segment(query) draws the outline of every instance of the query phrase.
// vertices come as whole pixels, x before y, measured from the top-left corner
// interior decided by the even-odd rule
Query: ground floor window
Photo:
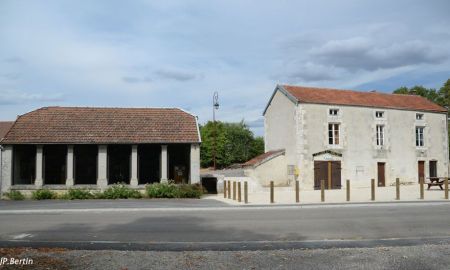
[[[13,185],[30,185],[34,184],[35,179],[36,165],[36,145],[14,145],[13,148]]]
[[[131,145],[108,145],[108,183],[111,184],[120,183],[124,183],[129,184],[130,182],[131,152]]]
[[[66,180],[67,146],[65,145],[44,145],[43,149],[44,169],[44,185],[64,185]]]
[[[177,183],[189,183],[190,163],[190,145],[186,144],[175,144],[168,146],[169,174],[169,179],[173,180]]]
[[[74,145],[74,184],[79,185],[95,185],[97,182],[97,165],[98,145]]]
[[[433,160],[429,162],[429,176],[432,177],[437,177],[437,161]]]
[[[147,184],[152,183],[159,182],[161,177],[160,170],[161,145],[145,144],[147,145],[138,145],[138,184]]]

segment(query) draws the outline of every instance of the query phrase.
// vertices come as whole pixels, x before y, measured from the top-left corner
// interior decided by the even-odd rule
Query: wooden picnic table
[[[428,191],[431,187],[432,186],[439,186],[442,191],[443,189],[444,181],[449,178],[445,177],[428,177],[429,181],[429,182],[424,183],[428,185]]]

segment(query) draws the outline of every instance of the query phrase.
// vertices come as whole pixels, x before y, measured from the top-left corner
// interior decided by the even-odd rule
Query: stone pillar
[[[12,184],[12,158],[13,146],[9,145],[3,146],[3,147],[1,155],[1,165],[0,163],[1,169],[1,192],[7,192],[9,191]]]
[[[138,185],[138,149],[137,145],[132,145],[131,158],[131,174],[130,185],[133,187],[137,187]]]
[[[74,146],[72,145],[68,145],[67,148],[67,163],[66,167],[67,169],[66,182],[66,186],[71,187],[74,185]]]
[[[161,145],[161,169],[161,181],[169,180],[168,179],[168,174],[167,176],[168,166],[168,160],[167,145]]]
[[[200,183],[200,148],[199,144],[191,144],[190,153],[190,183],[192,184],[196,183]]]
[[[107,173],[107,145],[98,145],[98,151],[97,172],[97,186],[102,190],[106,188],[108,184]]]
[[[43,185],[43,146],[41,145],[37,145],[36,148],[36,169],[35,167],[36,173],[35,184],[36,188],[41,188]]]

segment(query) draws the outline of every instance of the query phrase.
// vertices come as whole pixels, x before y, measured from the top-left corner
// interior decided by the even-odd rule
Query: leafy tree
[[[215,122],[209,121],[205,125],[200,126],[200,130],[202,138],[201,153],[201,166],[206,167],[213,166],[213,158],[214,134],[216,134],[216,167],[223,168],[235,163],[242,163],[264,152],[264,140],[260,137],[255,138],[253,134],[249,129],[247,125],[242,121],[238,123],[229,123],[217,121]]]

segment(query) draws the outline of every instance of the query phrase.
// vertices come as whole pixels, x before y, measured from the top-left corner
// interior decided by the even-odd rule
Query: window
[[[339,145],[339,124],[329,124],[329,144],[332,145]]]
[[[420,113],[417,113],[416,116],[416,120],[423,120],[424,114]]]
[[[416,127],[416,146],[419,147],[423,147],[424,145],[424,127]]]
[[[383,118],[384,116],[384,112],[382,111],[376,111],[375,115],[377,119],[378,118]]]
[[[384,126],[382,125],[377,125],[376,128],[376,140],[377,146],[383,146],[384,144]]]
[[[330,109],[329,111],[329,115],[332,116],[337,116],[338,115],[338,111],[340,110],[337,109]]]

